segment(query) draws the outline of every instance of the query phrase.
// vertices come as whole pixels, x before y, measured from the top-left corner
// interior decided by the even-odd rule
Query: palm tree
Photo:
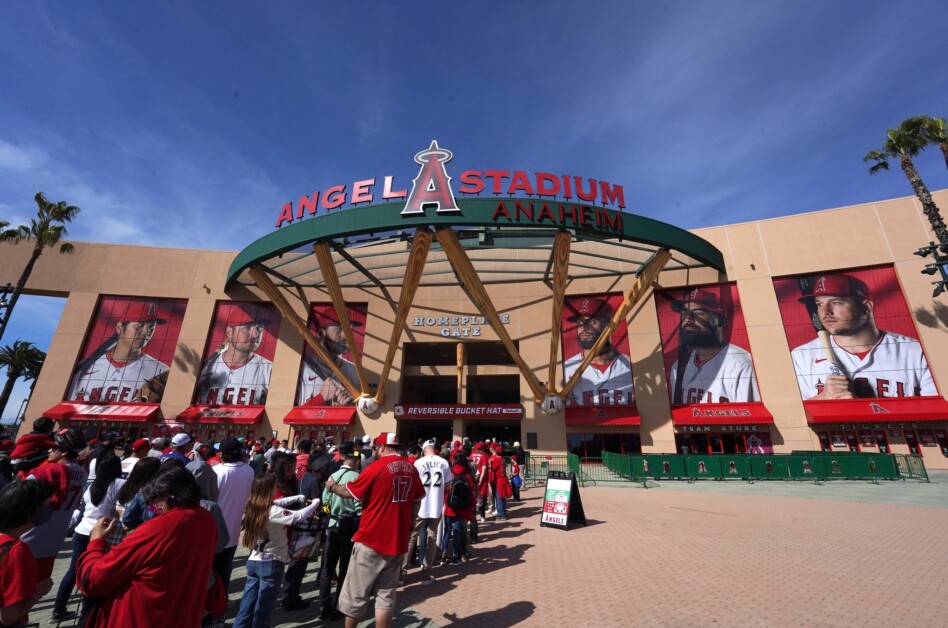
[[[64,201],[50,203],[42,192],[37,192],[34,199],[38,206],[36,218],[31,219],[29,225],[22,225],[13,229],[3,229],[0,233],[0,241],[7,241],[15,244],[25,240],[34,242],[32,254],[13,291],[0,323],[0,338],[1,340],[15,305],[27,282],[37,261],[45,249],[57,245],[67,233],[65,224],[71,221],[80,211],[79,207],[69,205]],[[63,243],[58,247],[61,254],[73,253],[74,249],[71,243]]]
[[[32,343],[17,339],[12,345],[0,348],[0,367],[6,367],[7,380],[0,395],[0,417],[7,404],[16,380],[22,378],[35,381],[38,376],[47,354],[36,347]]]
[[[889,129],[881,150],[871,150],[864,158],[864,162],[877,162],[868,170],[871,175],[889,168],[888,158],[898,158],[902,169],[921,203],[924,211],[943,249],[948,248],[948,230],[937,206],[915,167],[912,160],[928,143],[921,115],[904,120],[898,127]]]
[[[948,124],[944,118],[927,116],[918,116],[923,125],[923,133],[928,143],[937,145],[943,154],[946,164],[948,168]]]

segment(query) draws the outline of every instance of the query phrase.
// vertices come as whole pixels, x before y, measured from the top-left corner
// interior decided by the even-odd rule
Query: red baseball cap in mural
[[[693,289],[686,292],[683,298],[673,301],[671,306],[674,311],[679,313],[683,311],[688,303],[697,305],[701,308],[707,310],[720,314],[724,313],[717,295],[710,291],[698,289]]]
[[[313,317],[319,327],[323,328],[331,326],[341,326],[341,325],[334,309],[330,308],[322,308],[313,311]],[[351,327],[361,327],[362,323],[357,321],[350,318]]]
[[[847,296],[862,299],[870,298],[870,291],[864,282],[852,276],[844,274],[835,274],[833,275],[821,275],[813,277],[811,292],[800,297],[799,302],[821,296]]]
[[[585,297],[571,301],[566,307],[575,313],[567,318],[568,321],[573,322],[594,318],[604,320],[610,320],[613,315],[613,310],[609,303],[604,299],[593,297]]]
[[[156,302],[150,301],[133,301],[129,303],[125,313],[118,317],[121,322],[125,323],[130,322],[154,322],[158,324],[166,324],[167,320],[162,317],[160,310]]]
[[[227,327],[256,324],[266,324],[269,320],[268,309],[260,304],[246,303],[225,303],[220,306],[218,317]]]
[[[374,441],[374,445],[383,445],[391,447],[398,447],[399,445],[396,433],[386,432],[382,432]]]

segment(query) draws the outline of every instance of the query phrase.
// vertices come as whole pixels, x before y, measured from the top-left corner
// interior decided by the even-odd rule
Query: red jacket
[[[110,550],[104,538],[91,541],[79,559],[76,578],[77,585],[85,596],[103,599],[89,626],[174,626],[182,628],[197,628],[203,615],[217,534],[216,524],[211,514],[197,505],[191,507],[175,508],[142,524],[119,545]]]
[[[505,460],[501,455],[495,454],[489,459],[488,464],[490,471],[491,484],[496,487],[497,497],[504,498],[512,497],[512,490],[506,475]]]

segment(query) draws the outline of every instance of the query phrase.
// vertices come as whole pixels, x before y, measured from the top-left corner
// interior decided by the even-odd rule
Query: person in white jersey
[[[818,337],[790,351],[803,400],[927,396],[938,395],[928,364],[919,342],[906,336],[879,329],[873,317],[874,302],[867,285],[858,278],[845,274],[815,276],[812,283],[812,292],[799,297],[801,303],[812,300],[821,323],[830,335],[830,343],[841,372],[835,375]]]
[[[307,352],[300,377],[297,406],[347,406],[354,405],[354,401],[347,389],[318,357]],[[334,359],[336,364],[351,383],[358,384],[358,376],[353,362],[343,357],[350,349],[340,323],[333,311],[326,312],[314,312],[314,318],[318,326],[315,335],[316,339]],[[361,327],[362,323],[357,321],[351,321],[352,327]]]
[[[201,373],[198,389],[198,403],[217,405],[265,405],[272,366],[272,362],[256,353],[264,335],[265,311],[256,305],[232,303],[221,306],[219,316],[226,322],[224,341],[215,353],[208,358]]]
[[[415,461],[414,465],[419,472],[426,494],[421,502],[421,506],[410,537],[408,551],[405,555],[402,570],[407,570],[416,543],[418,543],[422,574],[421,585],[426,586],[432,584],[435,580],[432,570],[438,547],[437,532],[444,511],[445,495],[445,487],[454,479],[450,463],[438,453],[438,449],[435,440],[428,440],[423,445],[423,456]]]
[[[745,402],[758,402],[760,398],[751,356],[746,350],[725,341],[724,334],[728,312],[721,306],[718,296],[709,290],[692,289],[685,293],[684,298],[673,301],[672,309],[680,314],[679,331],[679,359],[672,365],[669,376],[669,384],[673,404],[695,404]]]
[[[115,320],[115,333],[79,364],[67,397],[69,400],[92,402],[160,402],[169,367],[143,351],[154,334],[157,325],[164,325],[168,321],[161,317],[156,303],[145,301],[131,301],[126,311]]]
[[[590,406],[595,405],[630,405],[634,403],[632,368],[629,357],[623,354],[614,347],[610,338],[602,347],[582,374],[577,384],[572,390],[566,405]],[[577,324],[576,331],[578,344],[582,350],[564,361],[564,378],[568,382],[584,359],[586,352],[592,349],[601,332],[609,323],[614,313],[608,302],[600,298],[585,297],[578,300],[577,306],[569,306],[575,313],[567,319]]]

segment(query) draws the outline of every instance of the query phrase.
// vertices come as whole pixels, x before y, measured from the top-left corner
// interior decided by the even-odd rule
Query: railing
[[[580,458],[573,454],[550,456],[535,456],[530,458],[530,476],[535,484],[545,482],[546,474],[549,470],[573,472],[582,486],[606,482],[629,482],[642,483],[647,489],[650,480],[677,479],[692,482],[699,480],[742,480],[751,482],[773,480],[822,482],[832,480],[868,480],[877,484],[879,480],[915,479],[927,483],[929,479],[921,456],[913,455],[844,452],[796,451],[789,454],[717,454],[703,455],[655,454],[632,455],[603,452],[601,458]]]

